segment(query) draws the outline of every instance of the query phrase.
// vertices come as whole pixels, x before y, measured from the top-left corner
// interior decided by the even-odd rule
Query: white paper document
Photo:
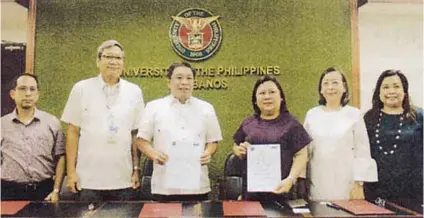
[[[293,208],[292,211],[293,209],[293,213],[297,214],[310,213],[310,212],[309,208]]]
[[[247,153],[247,186],[248,192],[271,192],[275,190],[278,185],[281,181],[281,167],[280,144],[261,144],[259,145],[252,145],[248,148]]]
[[[186,189],[200,189],[201,171],[200,157],[202,153],[201,146],[197,143],[190,141],[176,141],[171,143],[168,147],[166,152],[168,155],[168,160],[165,165],[165,187],[169,188]]]

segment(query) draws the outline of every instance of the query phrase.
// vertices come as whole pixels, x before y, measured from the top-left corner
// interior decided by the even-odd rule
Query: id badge
[[[109,127],[108,132],[109,136],[108,140],[108,144],[116,144],[117,142],[117,135],[119,128],[118,126],[114,125],[113,126],[113,122]]]

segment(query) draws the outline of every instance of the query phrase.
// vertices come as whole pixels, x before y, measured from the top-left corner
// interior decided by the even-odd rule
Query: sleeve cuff
[[[354,161],[354,180],[357,181],[374,182],[378,181],[378,177],[377,166],[375,160],[371,158],[355,158]]]
[[[140,130],[139,128],[138,131],[136,135],[136,138],[141,138],[145,140],[150,142],[151,141],[151,137],[149,137],[149,134],[145,132],[141,131]]]
[[[219,137],[215,138],[209,139],[205,142],[208,143],[212,143],[217,142],[217,143],[221,141],[222,141],[222,137]]]

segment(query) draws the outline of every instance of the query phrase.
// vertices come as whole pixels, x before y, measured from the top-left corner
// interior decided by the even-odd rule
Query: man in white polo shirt
[[[213,105],[192,96],[195,76],[195,70],[187,63],[182,63],[175,63],[170,66],[168,70],[168,87],[171,93],[170,95],[153,101],[148,103],[142,117],[138,131],[137,138],[137,146],[146,156],[154,161],[154,165],[151,186],[152,193],[159,201],[190,201],[207,200],[209,191],[211,191],[207,165],[217,150],[218,141],[222,140],[222,134]]]
[[[67,173],[67,185],[72,193],[78,193],[77,199],[84,201],[109,200],[129,200],[136,196],[135,190],[140,186],[139,169],[140,153],[132,142],[135,135],[140,115],[144,107],[143,97],[141,89],[136,85],[120,78],[124,68],[124,55],[123,46],[115,40],[108,40],[99,46],[97,53],[97,66],[100,72],[99,76],[80,81],[75,84],[70,94],[62,116],[61,120],[68,123],[66,147]]]

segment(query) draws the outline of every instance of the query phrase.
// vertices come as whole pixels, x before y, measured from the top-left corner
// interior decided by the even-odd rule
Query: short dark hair
[[[340,104],[343,106],[347,105],[349,102],[350,101],[349,96],[349,91],[347,81],[345,76],[342,70],[338,68],[334,67],[329,67],[331,68],[328,68],[322,72],[320,77],[318,87],[319,99],[318,101],[319,105],[324,105],[325,107],[326,103],[327,103],[325,98],[321,92],[322,86],[322,81],[325,76],[326,75],[332,72],[338,72],[342,77],[342,81],[345,88],[345,91],[342,96],[340,100]]]
[[[122,51],[124,56],[124,51],[123,47],[118,41],[114,40],[108,40],[106,41],[105,41],[98,47],[97,52],[97,60],[100,60],[103,52],[105,50],[103,49],[109,48],[115,46],[119,47]]]
[[[10,84],[10,89],[8,90],[15,90],[17,86],[17,82],[20,77],[27,76],[31,77],[35,79],[37,85],[37,89],[39,89],[38,78],[35,74],[27,73],[23,73],[18,75],[12,80],[11,86]]]
[[[186,67],[188,68],[192,71],[194,79],[196,75],[196,71],[189,63],[185,62],[175,62],[177,63],[172,63],[169,67],[167,73],[168,80],[169,78],[170,80],[172,76],[175,69],[175,68],[180,67]]]
[[[405,75],[399,70],[390,69],[382,72],[377,81],[373,95],[372,100],[372,108],[366,112],[365,117],[366,119],[371,121],[372,123],[376,123],[379,116],[380,110],[384,107],[384,103],[380,99],[380,90],[383,80],[388,77],[394,76],[398,76],[400,79],[403,87],[404,97],[402,104],[403,112],[408,120],[415,120],[417,111],[412,106],[410,102],[409,93],[408,91],[409,87],[408,81]]]
[[[277,87],[280,93],[281,100],[280,109],[280,113],[288,111],[286,104],[285,95],[283,90],[280,84],[274,76],[266,75],[257,80],[254,86],[251,99],[252,104],[254,112],[254,116],[259,117],[261,113],[261,112],[257,104],[257,100],[256,95],[257,90],[260,85],[268,81],[272,81]]]

